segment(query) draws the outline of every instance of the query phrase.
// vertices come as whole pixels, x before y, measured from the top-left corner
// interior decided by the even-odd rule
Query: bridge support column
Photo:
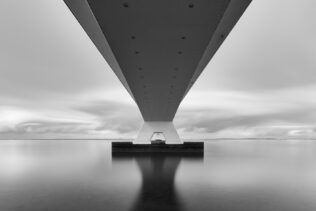
[[[150,144],[153,134],[158,132],[159,133],[163,133],[164,136],[166,140],[166,144],[181,144],[183,143],[180,139],[178,134],[175,128],[173,123],[170,121],[145,121],[137,137],[134,141],[133,143],[136,144]]]

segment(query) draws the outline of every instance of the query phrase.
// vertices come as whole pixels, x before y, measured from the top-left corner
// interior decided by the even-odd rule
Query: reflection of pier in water
[[[124,154],[117,153],[113,153],[113,163],[117,160],[127,159],[128,160],[135,159],[140,170],[142,175],[142,184],[141,188],[134,205],[131,210],[136,211],[144,211],[153,210],[151,211],[160,210],[173,211],[182,210],[180,201],[179,203],[177,192],[175,186],[175,176],[179,165],[182,159],[186,159],[199,161],[203,161],[203,153],[196,153],[192,154],[188,153],[152,153],[154,154],[146,153],[122,153]]]

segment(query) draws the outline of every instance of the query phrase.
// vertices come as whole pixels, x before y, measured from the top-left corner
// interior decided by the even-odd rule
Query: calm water
[[[264,211],[316,211],[316,141],[281,141],[261,140],[259,141],[233,141],[207,142],[204,157],[171,156],[149,157],[130,157],[111,156],[110,142],[94,141],[0,141],[0,211],[44,211],[48,210],[59,211],[96,211],[100,210],[117,211],[183,210],[206,211],[214,210],[243,211],[249,210]]]

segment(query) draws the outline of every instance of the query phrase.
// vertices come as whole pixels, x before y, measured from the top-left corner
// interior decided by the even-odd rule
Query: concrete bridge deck
[[[149,144],[154,132],[163,133],[168,144],[178,144],[182,143],[172,123],[179,105],[199,76],[251,2],[251,0],[196,0],[192,1],[182,0],[84,0],[63,0],[69,8],[104,58],[118,77],[138,106],[145,122],[139,134],[134,143]]]

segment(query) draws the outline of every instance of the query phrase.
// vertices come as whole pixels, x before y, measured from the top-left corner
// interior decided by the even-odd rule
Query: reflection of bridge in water
[[[134,143],[149,143],[154,132],[162,132],[166,138],[166,142],[178,144],[182,143],[172,123],[176,112],[180,103],[230,32],[252,0],[196,0],[192,1],[148,0],[64,0],[85,31],[135,101],[139,108],[145,122],[139,134]]]
[[[170,211],[174,211],[183,210],[180,203],[175,185],[175,178],[177,170],[182,159],[186,159],[199,161],[203,161],[203,154],[201,153],[190,154],[184,153],[175,155],[170,153],[149,154],[141,153],[131,154],[127,155],[126,153],[121,154],[119,153],[113,153],[113,163],[117,160],[127,159],[128,160],[135,159],[139,168],[141,172],[142,178],[142,185],[139,193],[132,209],[132,211],[159,211],[163,210]]]

